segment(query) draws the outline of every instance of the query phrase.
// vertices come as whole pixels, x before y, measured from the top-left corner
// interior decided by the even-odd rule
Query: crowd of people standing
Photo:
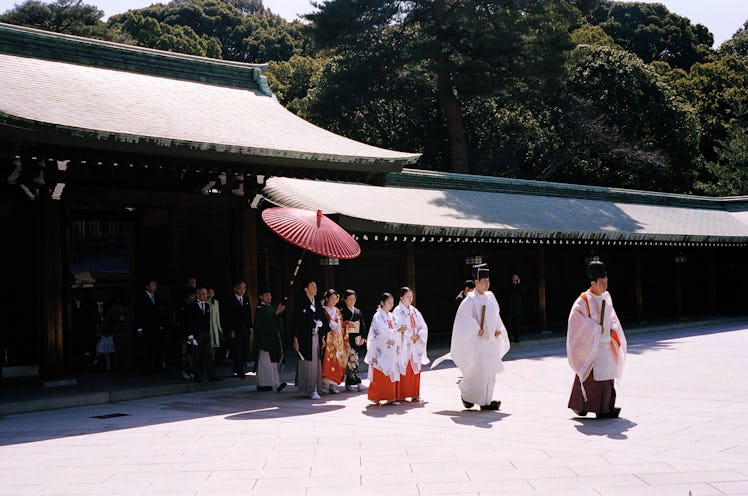
[[[342,390],[368,392],[368,400],[377,405],[399,405],[401,401],[421,402],[421,370],[428,363],[427,348],[429,329],[421,312],[413,305],[414,291],[402,286],[396,296],[383,292],[368,328],[357,302],[357,292],[349,288],[341,295],[334,289],[327,289],[319,298],[316,281],[306,280],[296,301],[289,336],[284,330],[285,299],[275,305],[270,288],[259,289],[257,307],[252,311],[245,281],[235,281],[232,294],[219,303],[214,289],[197,284],[196,279],[188,277],[182,299],[172,313],[165,312],[156,281],[149,280],[135,302],[134,317],[115,294],[101,320],[94,364],[103,363],[109,371],[114,365],[128,370],[136,361],[146,373],[164,371],[176,355],[184,379],[200,382],[205,374],[210,381],[222,381],[216,369],[216,360],[231,360],[233,376],[244,379],[249,365],[253,363],[258,391],[283,391],[288,385],[280,379],[279,365],[286,362],[288,352],[296,356],[296,390],[316,401],[323,394],[338,394]],[[501,402],[493,399],[496,375],[504,370],[502,361],[512,341],[519,342],[525,292],[516,273],[505,299],[509,326],[505,326],[499,304],[490,287],[489,268],[484,264],[473,266],[473,275],[456,299],[458,305],[452,329],[450,353],[436,360],[451,359],[460,370],[459,392],[464,408],[479,406],[481,410],[498,410]],[[593,411],[599,417],[618,417],[621,408],[616,407],[614,381],[621,378],[626,351],[626,340],[608,292],[605,265],[595,260],[586,267],[591,286],[575,302],[570,313],[567,334],[567,353],[575,378],[568,407],[581,416]],[[368,367],[368,389],[361,378],[362,358]],[[72,312],[81,311],[85,304],[76,298]]]

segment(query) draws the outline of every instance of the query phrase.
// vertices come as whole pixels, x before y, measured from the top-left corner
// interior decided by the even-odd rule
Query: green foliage
[[[607,46],[613,48],[622,48],[599,26],[586,23],[572,32],[572,39],[576,45],[584,45]]]
[[[0,22],[26,26],[49,31],[84,36],[95,35],[103,26],[102,19],[104,15],[103,11],[92,5],[84,4],[82,0],[58,0],[48,4],[38,0],[27,0],[0,16]]]
[[[701,128],[701,151],[705,159],[709,161],[717,160],[715,149],[719,144],[728,140],[731,132],[736,127],[745,126],[748,122],[748,63],[741,59],[730,56],[725,56],[712,62],[694,65],[689,72],[673,74],[671,85],[676,91],[696,112]]]
[[[269,63],[268,68],[265,74],[268,78],[269,87],[283,105],[294,113],[303,114],[307,106],[309,93],[318,86],[321,73],[325,63],[325,59],[295,55],[287,61],[273,62]]]
[[[746,62],[748,62],[748,21],[746,21],[742,27],[728,40],[723,43],[720,47],[718,53],[723,56],[728,55],[741,58]]]
[[[266,9],[261,0],[177,0],[119,14],[103,24],[101,10],[77,0],[57,0],[50,4],[29,0],[0,16],[0,21],[185,53],[246,62],[269,62],[267,74],[271,88],[287,109],[334,132],[378,146],[423,153],[419,167],[476,172],[484,174],[644,189],[725,195],[748,194],[748,22],[715,52],[710,49],[714,39],[704,26],[694,25],[659,4],[578,0],[319,0],[317,12],[306,17],[310,23],[288,22]]]
[[[573,47],[569,28],[582,17],[574,2],[558,0],[487,1],[469,0],[454,2],[423,0],[400,1],[362,0],[334,0],[317,5],[320,11],[308,16],[317,47],[335,53],[335,67],[327,73],[320,86],[310,117],[322,119],[326,108],[340,104],[341,98],[357,101],[358,113],[374,101],[382,101],[381,88],[392,88],[393,93],[415,88],[424,93],[422,99],[403,100],[408,117],[419,116],[446,127],[439,133],[421,133],[419,149],[428,150],[431,156],[424,156],[422,163],[426,166],[462,171],[467,165],[465,158],[473,154],[466,137],[464,104],[472,98],[482,99],[501,96],[514,101],[539,95],[553,87],[562,73],[565,52]],[[390,133],[397,142],[388,145],[400,148],[410,142],[415,129],[403,129],[404,133]],[[427,162],[431,157],[450,157],[449,163]],[[342,124],[343,114],[337,122],[330,122],[334,127]],[[392,84],[404,80],[406,86]],[[392,93],[389,97],[399,99],[399,95]],[[429,109],[423,103],[437,105]],[[449,140],[443,140],[445,130]]]
[[[705,62],[711,55],[711,47],[714,41],[711,34],[703,25],[694,25],[687,19],[672,13],[662,4],[639,3],[635,2],[629,3],[603,1],[588,17],[590,23],[600,25],[609,36],[619,45],[638,56],[646,62],[664,61],[675,67],[687,69],[697,62]]]
[[[127,35],[138,45],[209,56],[244,62],[263,62],[275,60],[288,60],[291,56],[308,54],[308,48],[299,22],[289,23],[264,8],[261,2],[254,0],[229,1],[225,0],[180,0],[127,12],[110,18],[108,26]]]
[[[717,146],[717,160],[706,165],[710,176],[707,180],[698,185],[706,194],[718,196],[748,195],[748,129],[743,125],[732,130],[728,138]]]
[[[471,168],[473,172],[481,174],[530,179],[534,179],[553,163],[561,148],[560,137],[555,122],[552,108],[540,106],[533,108],[528,105],[517,104],[506,106],[501,98],[472,98],[465,103],[467,128],[471,151]]]
[[[605,47],[579,46],[569,59],[569,75],[562,89],[560,121],[564,132],[568,158],[559,161],[545,176],[592,184],[615,184],[620,186],[661,190],[690,191],[694,179],[693,171],[689,169],[698,153],[698,126],[690,109],[678,101],[673,92],[654,71],[630,53]]]

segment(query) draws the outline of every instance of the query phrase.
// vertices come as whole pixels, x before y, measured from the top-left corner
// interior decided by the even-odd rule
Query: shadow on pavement
[[[214,390],[214,394],[181,396],[176,402],[174,396],[166,396],[155,402],[152,397],[145,407],[134,402],[102,404],[47,412],[19,414],[11,427],[0,422],[0,446],[10,445],[81,436],[178,422],[214,416],[223,416],[229,420],[257,420],[296,417],[341,410],[346,405],[325,403],[346,395],[342,394],[335,397],[322,396],[322,400],[313,401],[294,391],[286,391],[282,393],[256,391],[251,387]],[[57,421],[50,422],[52,415]]]
[[[458,411],[452,410],[443,410],[433,413],[440,415],[448,416],[456,424],[481,428],[489,429],[493,427],[493,423],[500,421],[511,415],[509,414],[495,411],[465,410]]]
[[[604,436],[616,440],[624,440],[629,439],[625,433],[637,426],[637,424],[624,418],[610,419],[582,418],[574,418],[573,420],[581,424],[574,427],[581,433],[590,436]]]
[[[375,418],[382,418],[391,415],[401,415],[410,410],[422,408],[429,403],[425,401],[419,402],[413,402],[402,400],[399,405],[379,405],[371,403],[366,406],[362,413],[367,416]]]

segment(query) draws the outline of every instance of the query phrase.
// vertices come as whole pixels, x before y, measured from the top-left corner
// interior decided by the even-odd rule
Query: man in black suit
[[[211,381],[217,381],[222,380],[217,376],[210,339],[210,307],[206,302],[208,292],[205,287],[198,287],[196,293],[196,299],[185,308],[185,339],[194,345],[194,341],[197,341],[194,351],[193,360],[195,379],[196,382],[200,382],[203,368],[207,369],[208,376]]]
[[[164,343],[164,327],[163,310],[159,299],[156,293],[158,288],[156,281],[150,279],[145,287],[145,291],[139,296],[136,302],[136,333],[140,358],[146,373],[150,373],[154,371],[163,371],[165,368],[163,347]]]
[[[227,330],[229,339],[233,341],[233,346],[232,353],[234,358],[233,371],[235,376],[244,379],[246,371],[245,368],[249,353],[252,322],[251,309],[250,303],[246,294],[246,286],[245,282],[240,280],[234,284],[234,295],[227,298],[222,303],[222,313],[225,313],[225,322],[223,325],[224,330]]]

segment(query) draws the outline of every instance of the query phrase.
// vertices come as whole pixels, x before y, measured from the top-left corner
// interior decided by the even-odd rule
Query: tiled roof
[[[56,137],[64,136],[96,143],[111,142],[171,149],[215,152],[219,157],[229,155],[253,163],[265,159],[291,166],[373,171],[393,171],[415,162],[420,155],[387,150],[351,140],[320,128],[290,113],[272,97],[260,91],[129,71],[9,54],[0,36],[0,125],[43,131]],[[192,57],[206,64],[211,60]],[[174,57],[165,51],[164,57]]]
[[[276,177],[268,180],[263,193],[268,200],[278,205],[309,209],[320,209],[329,214],[340,214],[340,225],[353,232],[407,235],[494,238],[510,238],[519,237],[590,240],[705,242],[748,242],[748,221],[744,199],[735,199],[742,211],[732,212],[720,207],[722,199],[714,199],[714,205],[704,204],[703,208],[658,205],[639,201],[587,199],[582,191],[564,196],[549,196],[516,191],[511,193],[430,187],[375,186],[351,183],[316,181]],[[540,182],[508,180],[518,186],[524,182],[528,187],[540,187]],[[488,177],[473,176],[473,183],[478,184]],[[630,198],[636,198],[639,192],[630,191]],[[627,190],[615,190],[624,195]]]

